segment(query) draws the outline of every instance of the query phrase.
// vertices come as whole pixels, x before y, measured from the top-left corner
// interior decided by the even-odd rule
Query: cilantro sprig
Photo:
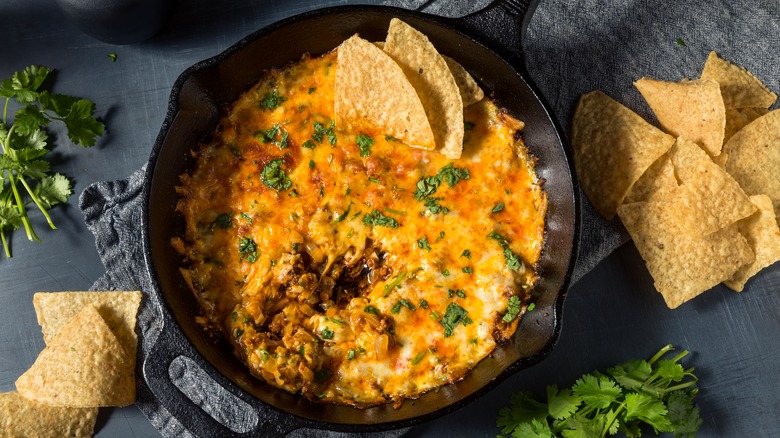
[[[71,142],[86,147],[95,145],[97,137],[103,134],[105,126],[94,117],[95,104],[91,101],[71,96],[50,92],[44,88],[44,83],[52,71],[46,67],[33,65],[14,73],[11,77],[0,81],[0,98],[5,98],[2,120],[0,124],[0,180],[2,184],[0,191],[0,235],[7,257],[11,256],[5,233],[24,226],[28,240],[40,241],[32,227],[26,206],[31,202],[37,206],[52,229],[57,229],[47,211],[57,204],[65,203],[73,191],[69,179],[58,173],[50,174],[50,163],[43,158],[49,151],[48,136],[44,129],[52,121],[63,122]],[[9,105],[12,100],[21,106],[10,125],[8,115]],[[30,185],[32,180],[39,181],[35,186]]]
[[[597,371],[583,376],[570,388],[559,389],[556,385],[547,386],[547,403],[538,402],[530,392],[515,393],[511,397],[509,407],[502,408],[498,413],[497,424],[502,433],[517,437],[602,437],[621,433],[631,438],[641,436],[641,427],[651,427],[655,433],[670,432],[676,437],[694,437],[702,421],[698,408],[694,407],[693,399],[698,391],[695,387],[697,380],[692,368],[685,368],[678,362],[689,353],[684,350],[670,359],[663,358],[674,349],[668,344],[648,360],[632,360],[608,369],[605,374]]]

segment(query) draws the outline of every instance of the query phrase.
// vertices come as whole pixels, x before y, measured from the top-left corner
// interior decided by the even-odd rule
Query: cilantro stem
[[[39,199],[35,194],[24,178],[24,177],[20,176],[19,179],[22,184],[26,189],[28,193],[33,201],[43,214],[51,228],[52,229],[57,229],[52,220],[50,216],[42,205]]]
[[[7,257],[10,258],[11,256],[10,249],[7,243],[6,237],[4,231],[0,230],[0,238],[2,241],[3,246]]]
[[[651,366],[653,364],[668,352],[674,350],[673,346],[671,344],[667,344],[667,345],[660,349],[648,362]],[[682,356],[683,358],[686,353],[687,355],[687,350],[684,355]]]
[[[4,103],[3,118],[3,124],[6,124],[7,118],[7,112],[9,104],[10,98],[6,98],[5,105]]]
[[[9,171],[8,174],[9,185],[10,185],[16,201],[17,207],[20,213],[21,217],[28,239],[32,241],[40,241],[33,229],[29,218],[16,186],[16,182],[12,172]]]

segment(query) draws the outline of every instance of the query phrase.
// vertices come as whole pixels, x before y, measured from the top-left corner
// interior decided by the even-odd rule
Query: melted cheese
[[[276,386],[313,399],[362,407],[416,397],[429,390],[461,378],[515,330],[536,279],[533,267],[542,252],[546,199],[524,146],[515,132],[521,125],[486,99],[465,109],[466,130],[463,158],[453,161],[436,152],[412,149],[374,129],[352,132],[331,131],[336,55],[331,53],[272,72],[242,96],[224,113],[212,139],[193,152],[198,160],[192,172],[181,176],[178,209],[187,224],[185,233],[173,241],[188,261],[183,273],[199,300],[207,326],[223,333],[254,375]],[[469,177],[450,186],[443,178],[428,199],[449,211],[432,212],[417,191],[421,179],[435,176],[450,163],[456,169],[467,169]],[[521,298],[520,316],[508,323],[503,321],[512,295]],[[276,185],[263,183],[274,160],[281,160]],[[371,217],[395,221],[395,227],[370,222]],[[260,105],[266,98],[280,96],[279,105]],[[515,255],[522,263],[511,270],[508,257]],[[357,145],[367,137],[374,141],[370,147]]]

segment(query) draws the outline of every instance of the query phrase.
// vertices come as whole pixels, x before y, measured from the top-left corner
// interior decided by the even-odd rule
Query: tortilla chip
[[[448,67],[454,78],[460,93],[464,108],[483,99],[484,97],[484,93],[474,79],[463,66],[456,61],[446,55],[442,55]]]
[[[714,81],[719,83],[724,103],[727,108],[759,108],[768,109],[777,100],[777,95],[768,89],[763,83],[747,70],[722,59],[713,51],[709,55],[700,78]]]
[[[726,108],[726,123],[724,139],[724,143],[728,141],[733,135],[754,120],[766,114],[768,110],[760,108],[744,108],[740,109]]]
[[[452,159],[460,158],[462,152],[464,131],[463,104],[458,86],[446,62],[425,35],[395,17],[391,20],[384,48],[385,53],[398,63],[416,91],[424,108],[434,136],[438,151]]]
[[[135,388],[134,369],[129,367],[129,359],[124,349],[93,305],[88,304],[77,315],[61,328],[39,355],[34,364],[16,382],[17,389],[21,395],[29,399],[55,406],[88,407],[111,406],[125,406],[135,402]]]
[[[384,52],[373,44],[355,35],[342,43],[338,49],[334,96],[334,108],[337,127],[348,132],[359,132],[366,123],[379,128],[409,146],[430,150],[436,147],[432,130],[421,101],[412,85],[396,62]]]
[[[633,240],[653,277],[656,289],[662,294],[668,307],[673,309],[729,278],[743,265],[752,262],[755,257],[746,240],[738,231],[735,224],[702,238],[693,238],[685,233],[676,223],[673,215],[668,215],[666,203],[657,202],[639,202],[621,205],[618,209],[618,214]]]
[[[598,212],[607,219],[612,219],[617,209],[633,185],[657,159],[667,152],[675,142],[674,138],[649,124],[638,115],[600,91],[594,91],[583,95],[580,99],[574,115],[572,141],[576,171],[585,192]]]
[[[732,175],[748,195],[767,194],[773,202],[776,217],[780,215],[780,178],[778,169],[780,169],[780,110],[774,110],[757,119],[745,127],[733,136],[724,147],[724,151],[729,155],[725,165],[725,170]]]
[[[700,144],[711,156],[716,156],[720,153],[723,142],[726,119],[725,110],[718,83],[711,81],[700,80],[677,83],[661,81],[645,78],[633,83],[643,96],[653,111],[665,131],[677,137],[682,136]]]
[[[680,137],[672,148],[670,155],[681,190],[676,198],[668,202],[678,204],[676,210],[679,214],[679,223],[686,233],[693,237],[705,236],[750,215],[755,211],[755,207],[737,182],[722,168],[712,161],[708,155],[695,143]]]
[[[738,292],[742,291],[747,281],[762,269],[780,260],[780,231],[774,211],[773,203],[767,195],[754,195],[749,198],[758,209],[756,213],[738,223],[739,230],[746,238],[755,254],[755,262],[743,266],[728,280],[724,282],[728,287]]]
[[[88,304],[93,305],[114,334],[127,353],[129,359],[135,362],[137,343],[137,336],[135,332],[136,319],[142,296],[141,291],[111,291],[109,292],[61,292],[51,293],[39,292],[34,295],[33,303],[44,337],[44,341],[48,344],[63,326],[79,313]]]
[[[0,394],[0,437],[33,438],[92,437],[97,416],[98,408],[53,407],[24,398],[15,391]]]
[[[650,166],[647,170],[632,187],[625,199],[624,203],[659,201],[667,201],[678,196],[679,185],[675,176],[674,167],[668,154],[665,154]]]

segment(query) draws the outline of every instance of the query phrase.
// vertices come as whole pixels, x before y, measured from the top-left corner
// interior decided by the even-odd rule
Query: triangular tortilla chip
[[[456,61],[446,55],[442,55],[448,67],[454,78],[459,89],[464,108],[484,99],[484,92],[464,67]]]
[[[40,354],[33,365],[16,382],[17,389],[21,395],[29,399],[55,406],[88,407],[113,406],[125,406],[135,402],[135,388],[134,369],[129,367],[129,360],[124,349],[93,305],[87,305],[75,317],[61,328],[57,334]]]
[[[62,327],[74,317],[88,304],[93,305],[127,352],[129,360],[135,361],[137,345],[137,337],[135,330],[137,315],[142,296],[140,291],[108,291],[104,292],[57,292],[51,293],[41,292],[34,294],[33,303],[44,337],[44,341],[48,344]]]
[[[662,294],[668,307],[674,308],[706,291],[732,276],[740,266],[753,261],[755,257],[746,240],[737,230],[736,224],[730,226],[702,238],[692,238],[676,224],[674,216],[668,213],[666,203],[656,202],[639,202],[630,204],[623,204],[618,209],[618,214],[629,233],[654,280],[656,289]]]
[[[452,159],[460,158],[462,152],[464,131],[463,104],[458,86],[446,62],[426,36],[399,19],[393,18],[390,24],[384,50],[403,70],[419,96],[433,132],[437,148],[442,154]]]
[[[722,59],[713,51],[709,55],[700,78],[707,80],[711,80],[719,83],[724,103],[727,108],[760,108],[767,109],[776,101],[777,95],[768,89],[763,83],[747,70]]]
[[[671,160],[674,166],[676,178],[681,182],[677,197],[669,200],[671,211],[676,211],[679,215],[680,226],[692,237],[704,236],[721,229],[755,212],[755,207],[740,186],[725,170],[711,160],[711,158],[696,144],[680,136],[670,152]]]
[[[359,133],[365,124],[382,129],[385,134],[392,136],[409,146],[430,150],[436,147],[433,133],[422,103],[415,90],[398,64],[389,56],[373,44],[355,35],[342,43],[338,49],[334,96],[334,108],[337,128],[349,132]]]
[[[575,168],[584,190],[598,212],[607,219],[612,219],[619,204],[620,205],[632,186],[651,165],[671,148],[675,141],[673,137],[652,126],[635,113],[600,91],[595,91],[582,95],[574,114],[572,141],[574,153]]]
[[[774,110],[752,122],[733,136],[724,147],[724,152],[728,154],[728,158],[725,164],[726,171],[733,176],[748,195],[767,194],[773,202],[776,216],[780,216],[780,165],[780,110]]]
[[[756,213],[738,223],[740,232],[745,236],[756,256],[755,261],[742,267],[728,280],[724,282],[730,288],[739,292],[743,290],[744,286],[750,278],[764,268],[780,260],[780,229],[778,225],[771,199],[765,195],[754,195],[749,198],[758,209]]]
[[[678,83],[661,81],[647,78],[642,78],[634,84],[643,96],[663,127],[665,131],[676,137],[683,136],[701,145],[707,153],[713,156],[719,155],[722,147],[726,120],[724,107],[718,83],[704,80],[688,81]]]
[[[724,143],[728,141],[733,135],[756,119],[766,114],[768,110],[760,108],[741,108],[743,109],[726,108],[726,123],[724,139]]]
[[[668,154],[664,154],[637,180],[623,202],[625,203],[659,201],[668,201],[678,196],[680,188],[675,175],[674,167]]]
[[[0,394],[0,437],[9,437],[20,438],[24,437],[47,438],[61,438],[65,437],[84,438],[93,436],[97,415],[98,408],[54,407],[24,398],[15,391]]]

